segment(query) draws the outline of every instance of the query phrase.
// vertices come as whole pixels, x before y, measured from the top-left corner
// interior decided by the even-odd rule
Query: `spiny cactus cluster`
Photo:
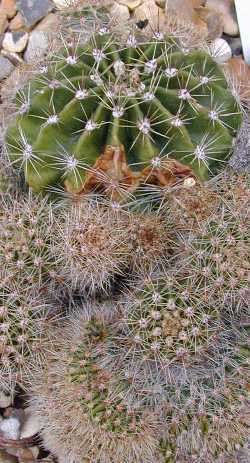
[[[132,460],[139,461],[145,455],[145,461],[153,461],[157,439],[157,420],[155,415],[149,412],[133,395],[129,379],[123,378],[115,368],[115,357],[110,356],[109,350],[112,349],[112,341],[108,339],[115,333],[111,316],[102,316],[100,307],[91,306],[84,312],[73,318],[64,331],[64,346],[59,342],[50,359],[46,364],[40,382],[36,376],[33,380],[34,392],[32,396],[32,405],[44,425],[45,416],[48,412],[46,428],[43,435],[46,446],[66,461],[119,461],[123,462]],[[53,426],[57,439],[52,436],[50,426]],[[50,411],[47,410],[47,400],[51,405]],[[96,308],[100,313],[95,316]],[[72,423],[75,429],[72,434]]]
[[[192,276],[192,284],[201,288],[207,301],[215,298],[226,304],[228,300],[234,300],[243,303],[247,303],[249,296],[250,266],[249,255],[249,211],[250,201],[248,176],[242,177],[225,176],[220,179],[219,186],[217,182],[212,189],[201,189],[196,195],[190,191],[175,197],[175,212],[179,230],[179,240],[176,251],[179,257],[178,266],[183,274]],[[190,212],[190,204],[192,209]]]
[[[122,208],[116,203],[111,203],[91,198],[85,198],[68,207],[63,208],[57,219],[55,220],[51,240],[51,247],[56,263],[57,273],[71,289],[90,292],[103,291],[109,292],[116,279],[123,277],[129,272],[135,273],[143,268],[149,268],[160,264],[167,259],[170,246],[170,225],[168,221],[157,215],[153,215],[149,213],[133,212],[128,208]]]
[[[31,379],[31,406],[41,421],[44,444],[63,461],[118,462],[140,461],[171,463],[181,462],[218,463],[245,446],[249,437],[248,419],[249,395],[249,302],[247,295],[249,284],[249,254],[247,246],[249,235],[247,205],[249,201],[248,177],[223,175],[218,184],[176,192],[175,203],[170,196],[171,212],[165,206],[150,214],[161,220],[175,218],[180,227],[175,229],[172,254],[161,261],[159,265],[141,266],[141,271],[129,276],[120,292],[110,300],[97,304],[93,301],[78,306],[78,311],[69,316],[68,325],[54,331],[52,335],[53,350],[49,347],[46,361]],[[220,252],[227,263],[223,284],[217,285],[218,262],[212,256]],[[211,260],[211,272],[205,272],[202,265],[208,267],[207,262],[197,265],[197,244],[199,257]],[[213,233],[220,229],[220,240],[211,245],[209,233],[211,224]],[[210,205],[206,205],[206,198],[215,198],[212,215]],[[190,210],[192,195],[197,200],[198,208]],[[237,285],[230,287],[230,281],[237,278]],[[125,217],[134,213],[121,209]],[[235,235],[234,245],[228,234]],[[246,256],[242,260],[243,249]]]
[[[97,10],[96,15],[98,26],[91,35],[81,22],[82,32],[78,29],[78,18],[68,17],[72,25],[62,48],[40,66],[35,76],[15,97],[15,113],[6,130],[6,146],[11,163],[26,178],[26,190],[14,185],[9,174],[0,176],[1,223],[0,228],[0,389],[14,394],[18,387],[28,389],[29,404],[40,423],[44,447],[52,452],[61,463],[222,463],[239,451],[246,452],[249,436],[249,323],[249,177],[229,172],[204,184],[203,180],[214,174],[230,154],[234,138],[242,118],[240,103],[233,95],[219,66],[203,51],[186,49],[177,38],[157,32],[150,41],[132,29],[126,38],[107,29],[108,19],[101,25],[104,12]],[[87,24],[96,24],[93,8]],[[46,189],[58,194],[44,196]],[[62,186],[68,191],[61,199]],[[59,313],[62,317],[55,320],[52,314]],[[30,192],[29,185],[38,195]]]
[[[17,281],[33,286],[41,287],[45,281],[51,280],[53,273],[53,262],[50,255],[49,241],[51,232],[51,226],[49,221],[50,211],[50,206],[45,198],[41,200],[30,195],[28,198],[20,198],[15,195],[6,194],[1,196],[0,200],[1,208],[0,215],[1,219],[0,228],[0,254],[1,272],[6,282]]]
[[[241,123],[242,117],[241,109],[229,88],[223,72],[208,54],[202,51],[184,49],[174,37],[156,33],[150,41],[143,41],[133,33],[129,34],[125,43],[121,41],[104,27],[98,29],[87,42],[82,43],[81,35],[73,33],[71,43],[65,42],[62,50],[40,67],[36,76],[16,97],[16,114],[7,128],[6,145],[12,164],[24,171],[26,180],[35,191],[60,184],[73,193],[104,189],[113,199],[122,196],[125,191],[133,191],[142,183],[164,184],[179,178],[196,176],[203,180],[216,171],[229,155],[234,137]]]
[[[200,462],[204,454],[209,462],[214,462],[223,454],[241,446],[249,436],[246,414],[249,403],[249,355],[246,311],[234,306],[223,308],[203,306],[194,290],[191,299],[186,296],[185,291],[180,295],[178,277],[172,278],[173,286],[169,285],[170,277],[164,273],[145,277],[128,295],[112,303],[112,311],[104,305],[98,308],[92,304],[84,308],[85,312],[71,316],[68,326],[61,333],[55,332],[56,346],[52,352],[48,349],[47,360],[42,370],[32,378],[32,391],[31,406],[41,421],[45,446],[65,461],[107,462],[148,461],[176,462],[183,456],[195,457]]]
[[[35,292],[26,287],[24,282],[16,284],[14,277],[11,285],[5,285],[1,280],[0,291],[0,389],[13,394],[16,384],[24,387],[25,377],[30,367],[31,359],[39,363],[39,358],[42,353],[42,343],[45,337],[45,330],[46,312],[48,312],[47,305],[43,298],[37,296]]]

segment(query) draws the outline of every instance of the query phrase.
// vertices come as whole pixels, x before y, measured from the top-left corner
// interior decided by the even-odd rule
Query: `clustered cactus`
[[[201,461],[203,456],[211,463],[218,460],[224,454],[242,446],[249,435],[246,416],[249,403],[249,359],[247,310],[233,305],[223,310],[222,306],[203,304],[200,300],[199,289],[189,297],[187,285],[180,285],[176,276],[165,274],[158,274],[145,277],[126,295],[107,308],[104,303],[99,309],[93,304],[82,308],[83,313],[71,316],[67,328],[54,334],[56,346],[53,351],[49,350],[44,367],[32,380],[32,391],[31,406],[39,417],[42,427],[42,434],[46,447],[65,461],[107,462],[148,461],[176,462],[183,457],[196,458]]]
[[[36,295],[34,291],[30,291],[23,282],[22,287],[14,282],[10,285],[3,285],[1,282],[0,293],[0,386],[1,390],[12,394],[17,384],[24,388],[25,381],[25,377],[30,368],[32,361],[39,363],[42,353],[42,343],[46,335],[46,317],[48,312],[48,308],[44,299]]]
[[[242,119],[241,110],[227,83],[222,71],[209,55],[202,51],[184,49],[174,37],[156,33],[150,41],[143,41],[133,33],[129,34],[125,44],[104,27],[93,33],[88,42],[82,43],[81,35],[73,35],[70,43],[65,42],[64,47],[47,63],[41,65],[35,78],[16,96],[16,114],[8,128],[6,136],[7,149],[13,165],[24,170],[26,181],[36,191],[63,183],[67,191],[77,193],[103,189],[113,197],[120,197],[126,191],[133,191],[142,183],[168,183],[173,181],[172,176],[179,178],[194,175],[203,180],[208,178],[229,155],[234,137]]]
[[[50,206],[45,197],[41,200],[32,196],[21,198],[14,194],[5,194],[0,197],[1,210],[0,213],[1,220],[0,229],[0,251],[1,273],[6,282],[17,281],[20,279],[23,283],[30,285],[41,287],[43,283],[51,279],[53,272],[53,262],[50,256],[49,249],[49,243],[51,231],[51,225],[49,220],[50,212]]]
[[[126,208],[122,208],[116,203],[111,203],[93,198],[85,198],[68,207],[64,208],[54,224],[51,248],[56,262],[57,274],[73,289],[90,292],[103,291],[108,292],[118,277],[124,277],[128,271],[135,273],[143,268],[149,268],[166,259],[169,251],[170,243],[170,224],[159,216],[148,213],[133,212]]]
[[[0,189],[0,264],[0,389],[15,394],[16,386],[28,392],[29,406],[38,419],[44,447],[64,463],[225,463],[239,451],[247,451],[249,436],[249,328],[250,324],[249,301],[250,262],[249,257],[249,176],[227,171],[205,183],[229,157],[242,114],[238,100],[232,93],[221,69],[205,51],[185,49],[177,37],[156,32],[150,41],[133,29],[124,40],[102,24],[98,13],[98,28],[90,34],[80,30],[85,24],[73,18],[70,41],[63,37],[64,47],[38,68],[35,78],[14,97],[15,113],[6,130],[6,146],[12,167],[17,167],[26,180],[26,190],[21,192],[1,166]]]

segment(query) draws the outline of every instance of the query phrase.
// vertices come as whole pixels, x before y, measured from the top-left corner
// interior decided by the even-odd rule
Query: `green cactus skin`
[[[37,77],[16,97],[17,110],[15,116],[7,129],[6,144],[13,165],[24,170],[26,181],[36,191],[63,183],[68,191],[76,193],[85,190],[91,176],[99,176],[99,183],[115,181],[125,188],[131,180],[136,186],[140,172],[146,169],[140,178],[146,183],[154,169],[161,169],[164,175],[169,168],[164,164],[166,160],[173,158],[188,166],[202,180],[217,171],[219,165],[225,161],[231,150],[233,138],[241,123],[242,117],[241,111],[228,86],[222,71],[209,55],[199,50],[189,51],[178,45],[178,41],[170,36],[165,38],[156,33],[150,42],[139,42],[134,35],[130,34],[126,43],[120,43],[112,34],[101,28],[87,43],[81,44],[81,37],[77,36],[46,64],[40,67]],[[121,160],[123,153],[125,147],[126,159]]]
[[[22,289],[12,281],[12,285],[3,285],[1,278],[0,295],[0,344],[1,348],[0,353],[0,389],[13,394],[15,389],[16,384],[23,387],[25,383],[25,379],[32,362],[39,364],[39,358],[41,358],[42,348],[42,337],[45,338],[45,326],[46,314],[48,310],[46,303],[42,298],[38,297],[28,289],[23,281]]]

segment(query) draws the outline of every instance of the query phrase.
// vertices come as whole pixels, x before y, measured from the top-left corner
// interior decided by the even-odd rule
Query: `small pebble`
[[[155,31],[162,31],[165,23],[165,11],[160,8],[156,5],[155,0],[149,0],[143,3],[134,10],[134,16],[137,22],[142,21],[147,19],[148,23],[143,30],[144,32],[152,34],[152,30]]]
[[[25,32],[17,31],[19,32],[9,32],[5,33],[5,34],[2,45],[4,49],[10,52],[15,52],[19,53],[23,51],[25,48],[27,44],[29,36],[29,34]]]
[[[44,19],[39,22],[35,29],[37,31],[44,31],[49,33],[53,33],[57,31],[58,30],[59,22],[59,18],[57,14],[53,13],[49,13]]]
[[[223,27],[224,33],[229,35],[232,36],[237,36],[239,33],[239,28],[237,23],[236,16],[234,8],[234,2],[231,1],[233,0],[207,0],[206,2],[206,6],[210,8],[213,8],[217,14],[221,14],[222,15],[223,23]]]
[[[35,30],[31,32],[29,42],[26,50],[24,54],[24,60],[29,63],[31,63],[43,57],[46,53],[48,49],[49,45],[49,38],[47,33],[45,32]]]
[[[223,31],[223,20],[222,15],[217,12],[213,9],[212,9],[205,7],[201,7],[196,9],[197,12],[199,16],[207,25],[208,32],[207,39],[210,40],[214,40],[222,35]]]
[[[15,417],[9,417],[11,418],[4,419],[0,424],[0,430],[5,438],[7,439],[18,440],[20,436],[20,421]]]
[[[1,3],[1,10],[5,11],[7,15],[8,18],[11,19],[15,16],[17,10],[16,7],[16,0],[2,0]]]
[[[14,65],[7,59],[0,55],[0,81],[9,76],[13,69],[14,69]]]
[[[40,423],[36,415],[29,413],[29,411],[27,408],[25,411],[25,417],[24,422],[22,426],[20,438],[26,438],[31,437],[38,433],[39,432],[41,428]]]
[[[25,24],[24,23],[24,19],[21,13],[19,11],[16,16],[12,19],[10,23],[9,28],[12,31],[16,31],[21,29],[24,28]]]
[[[119,3],[128,7],[130,11],[134,11],[142,2],[142,0],[117,0],[118,2]]]
[[[60,9],[62,9],[69,6],[70,4],[69,0],[53,0],[54,4]]]
[[[110,11],[111,17],[116,21],[119,23],[122,22],[124,22],[130,19],[130,17],[129,10],[127,6],[115,3],[114,3],[111,8]]]
[[[165,9],[166,5],[166,0],[156,0],[157,7],[158,6],[161,8]]]

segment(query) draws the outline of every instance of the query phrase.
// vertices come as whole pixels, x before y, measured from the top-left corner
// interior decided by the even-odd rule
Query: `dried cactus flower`
[[[69,461],[76,463],[84,461],[94,463],[109,462],[126,463],[130,461],[139,462],[150,462],[155,461],[159,423],[157,415],[152,413],[145,403],[138,401],[132,390],[129,378],[121,377],[115,366],[115,359],[112,355],[112,341],[109,336],[114,335],[115,329],[109,311],[92,304],[76,316],[72,316],[68,323],[59,333],[55,333],[54,349],[48,349],[48,355],[43,369],[35,373],[31,380],[33,393],[30,402],[31,409],[37,416],[41,424],[41,433],[45,446],[63,462]]]
[[[29,288],[25,286],[25,281],[22,285],[17,285],[14,280],[10,285],[3,285],[2,271],[1,273],[0,300],[0,389],[12,394],[14,393],[16,384],[24,388],[26,378],[32,361],[39,363],[42,357],[42,343],[45,337],[45,325],[48,308],[43,298],[39,297]]]
[[[36,191],[62,183],[69,192],[81,193],[99,189],[106,191],[115,201],[127,192],[134,191],[140,183],[167,185],[194,175],[203,180],[214,173],[230,154],[233,139],[241,123],[242,117],[241,109],[229,88],[223,72],[210,56],[202,51],[184,49],[174,37],[157,33],[148,41],[138,40],[133,33],[128,34],[126,44],[105,28],[100,26],[86,43],[79,34],[73,34],[70,42],[64,40],[64,48],[38,69],[37,75],[16,97],[16,113],[6,130],[6,145],[12,164],[24,171],[27,183]]]
[[[104,292],[109,292],[119,279],[125,279],[128,274],[139,272],[143,269],[154,267],[167,260],[170,244],[170,237],[169,226],[166,220],[158,214],[152,213],[143,213],[136,211],[131,211],[129,207],[121,207],[118,203],[100,200],[100,198],[86,196],[84,200],[77,201],[62,208],[53,225],[53,233],[51,237],[51,251],[54,257],[56,273],[70,290],[78,290],[85,293]]]

